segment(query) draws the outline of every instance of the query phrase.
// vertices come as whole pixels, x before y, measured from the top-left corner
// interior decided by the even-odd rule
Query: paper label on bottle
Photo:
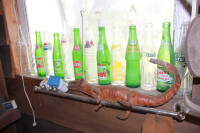
[[[106,68],[106,64],[97,64],[98,75],[98,79],[101,80],[107,80],[107,73]]]
[[[44,58],[42,57],[36,57],[37,69],[44,69]]]
[[[92,48],[93,44],[93,43],[92,39],[91,41],[86,41],[85,48]]]
[[[83,64],[79,61],[73,61],[74,67],[75,68],[80,68],[82,65]]]
[[[183,65],[182,66],[182,67],[186,67],[187,66],[186,63],[185,59],[185,55],[180,54],[182,53],[177,54],[179,53],[175,53],[175,60]]]
[[[98,46],[98,50],[103,50],[104,49],[103,44],[99,44]]]
[[[156,53],[154,52],[144,52],[143,51],[142,56],[151,57],[156,57]]]
[[[44,50],[49,50],[50,48],[50,44],[48,43],[44,43]]]
[[[39,49],[39,45],[36,45],[36,49]]]
[[[74,45],[74,49],[72,50],[76,51],[80,50],[80,46],[78,45]]]
[[[159,85],[164,86],[168,86],[173,84],[173,78],[169,75],[169,71],[162,69],[158,68],[157,71],[157,80]]]
[[[123,80],[122,67],[122,62],[120,62],[116,60],[114,60],[114,64],[111,68],[111,79],[114,81],[122,81]]]
[[[53,61],[54,67],[54,72],[57,73],[62,73],[62,60],[60,59],[55,60]]]

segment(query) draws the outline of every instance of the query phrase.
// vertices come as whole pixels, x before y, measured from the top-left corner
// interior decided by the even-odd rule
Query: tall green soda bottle
[[[75,76],[75,80],[80,79],[82,78],[83,72],[83,58],[82,45],[80,36],[80,32],[79,28],[74,28],[74,41],[73,56],[74,72]]]
[[[59,33],[54,33],[54,42],[53,55],[53,59],[54,71],[54,75],[57,76],[61,77],[63,80],[64,76],[64,72],[62,59],[61,50],[61,44],[59,36]]]
[[[106,85],[111,83],[110,70],[110,53],[108,48],[107,43],[105,32],[105,28],[104,23],[101,17],[99,20],[99,39],[98,43],[97,58],[97,63],[98,79],[98,83],[101,85]]]
[[[35,54],[37,69],[38,77],[44,77],[46,76],[46,72],[44,60],[43,49],[43,44],[41,40],[41,36],[40,31],[37,31],[35,32],[36,36],[36,45]]]
[[[170,30],[170,22],[164,22],[162,28],[162,39],[160,47],[158,53],[158,58],[156,59],[161,60],[167,62],[173,65],[174,65],[175,60],[174,53],[171,41]],[[170,88],[174,82],[174,78],[173,74],[168,71],[159,65],[158,64],[157,75],[157,89],[162,92],[163,92]]]
[[[136,31],[136,27],[135,25],[131,25],[130,27],[129,25],[129,38],[126,53],[125,57],[126,61],[126,77],[125,82],[126,86],[133,88],[138,87],[140,86],[140,82],[141,78],[140,73],[140,49],[138,43]]]

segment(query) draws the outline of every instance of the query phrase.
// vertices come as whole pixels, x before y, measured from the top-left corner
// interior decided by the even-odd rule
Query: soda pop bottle
[[[54,75],[57,76],[61,77],[62,79],[64,78],[64,74],[63,65],[61,51],[61,45],[59,37],[59,33],[54,33],[54,42],[53,55],[53,59],[54,71]]]
[[[118,26],[114,26],[113,29],[113,43],[111,49],[111,84],[114,85],[122,85],[123,81],[123,72],[122,65],[123,59],[122,54],[122,50],[120,38],[120,31]]]
[[[151,63],[150,60],[151,59],[155,59],[156,57],[156,53],[157,51],[153,41],[152,34],[152,26],[151,24],[147,24],[145,28],[145,32],[144,45],[142,46],[141,53],[141,88],[145,90],[155,90],[156,88],[156,83],[157,69],[157,65]]]
[[[141,86],[140,85],[140,49],[138,43],[136,31],[136,27],[135,25],[131,25],[130,27],[129,25],[129,38],[126,53],[125,60],[126,58],[126,77],[125,82],[126,86],[133,88]]]
[[[86,27],[84,28],[85,36],[85,42],[84,40],[85,44],[84,48],[85,62],[87,67],[86,68],[86,73],[87,81],[90,83],[96,83],[97,81],[97,67],[96,52],[96,47],[95,47],[92,31],[88,28],[90,27]]]
[[[72,54],[73,48],[73,42],[69,28],[67,22],[67,20],[64,20],[63,23],[63,29],[62,34],[61,45],[62,59],[63,61],[64,75],[66,81],[71,81],[75,79],[74,75],[73,60]]]
[[[110,72],[110,54],[107,44],[105,32],[105,28],[104,23],[102,18],[100,18],[99,21],[99,39],[98,43],[97,58],[97,64],[98,78],[98,82],[100,85],[104,85],[109,84],[111,83]]]
[[[46,76],[46,72],[44,60],[43,49],[43,44],[41,40],[41,36],[40,31],[37,31],[35,32],[36,36],[36,45],[35,54],[36,62],[38,77],[44,77]]]
[[[174,65],[175,58],[174,57],[174,53],[171,41],[170,30],[170,22],[165,22],[163,23],[162,32],[162,39],[160,47],[158,53],[158,60],[161,60],[169,63],[173,65]],[[168,71],[159,65],[158,64],[157,71],[157,87],[158,91],[164,92],[165,91],[171,87],[174,82],[174,78],[173,74]]]
[[[82,45],[80,36],[80,32],[79,28],[74,28],[74,43],[73,56],[74,72],[75,77],[76,81],[77,79],[81,79],[83,75],[83,58]]]
[[[45,31],[44,34],[44,56],[46,71],[46,76],[48,79],[51,74],[53,76],[54,75],[53,60],[53,55],[52,46],[50,40],[49,32],[47,31]]]

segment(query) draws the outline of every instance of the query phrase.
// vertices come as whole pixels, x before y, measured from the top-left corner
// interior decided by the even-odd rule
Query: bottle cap
[[[104,22],[102,18],[101,17],[98,21],[99,28],[100,27],[104,27]]]

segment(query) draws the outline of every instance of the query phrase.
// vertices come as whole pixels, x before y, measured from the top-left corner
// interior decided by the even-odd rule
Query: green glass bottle
[[[170,30],[170,22],[164,22],[163,25],[162,30],[163,28],[162,35],[162,39],[160,47],[158,53],[158,58],[156,59],[161,60],[167,62],[173,65],[174,65],[175,60],[174,53],[171,41]],[[162,92],[163,92],[170,88],[174,82],[174,78],[173,74],[168,71],[162,67],[158,65],[157,74],[157,89]]]
[[[43,44],[41,40],[41,36],[40,31],[37,31],[35,32],[36,36],[36,44],[35,55],[37,67],[37,71],[38,77],[44,77],[46,76],[46,72],[44,60],[43,49]]]
[[[73,56],[74,72],[75,77],[76,81],[77,79],[81,79],[83,75],[83,58],[82,45],[80,36],[80,32],[79,28],[74,28],[74,43]],[[85,62],[84,64],[84,69],[85,67]]]
[[[105,32],[105,27],[102,19],[99,19],[99,39],[98,43],[97,58],[97,63],[98,79],[98,83],[101,85],[106,85],[111,83],[110,70],[110,53],[108,48],[107,43]]]
[[[140,85],[140,79],[141,81],[140,72],[140,49],[138,43],[136,31],[136,27],[135,25],[131,25],[130,27],[129,25],[129,38],[126,53],[125,60],[126,58],[126,77],[125,82],[126,86],[133,88],[141,86]]]
[[[59,33],[54,33],[54,42],[53,55],[53,59],[54,71],[54,75],[57,76],[61,77],[63,80],[64,76],[64,72],[62,59],[61,50],[61,44],[59,36]]]

